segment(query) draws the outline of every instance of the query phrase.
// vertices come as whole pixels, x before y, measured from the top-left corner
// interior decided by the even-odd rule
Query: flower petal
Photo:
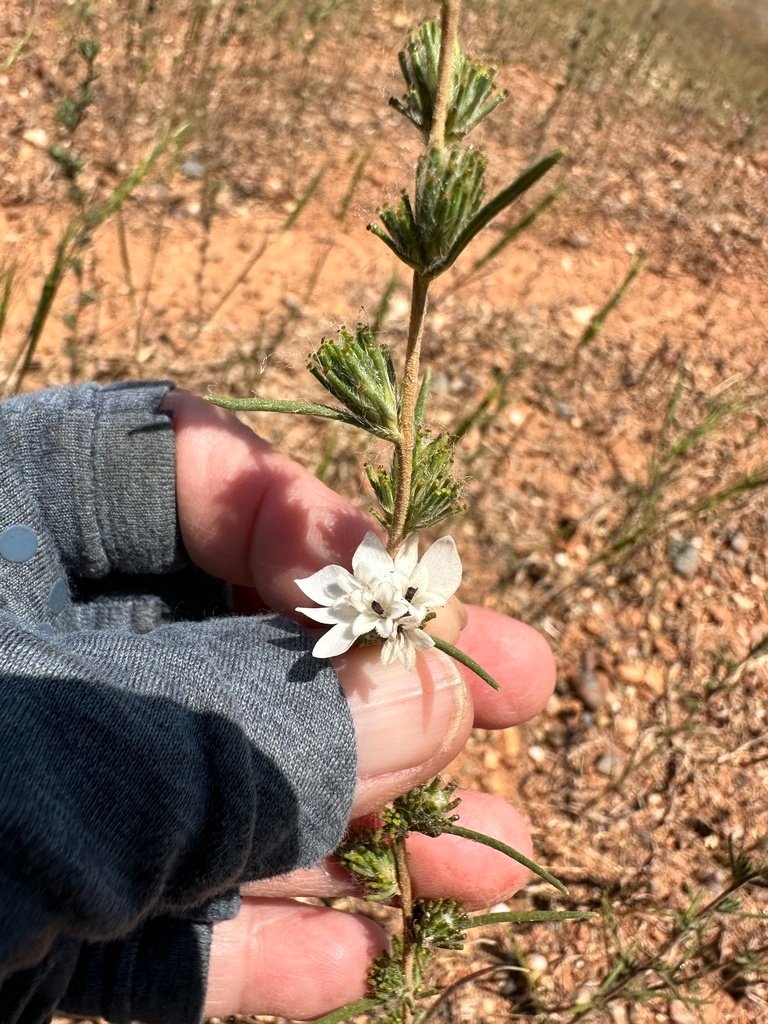
[[[338,615],[328,608],[304,607],[298,607],[294,610],[316,622],[324,624],[337,624],[340,620]]]
[[[394,570],[394,563],[385,546],[375,532],[369,531],[365,536],[353,555],[352,564],[353,572],[358,581],[368,585],[387,579]]]
[[[398,631],[397,623],[391,618],[377,618],[373,628],[379,637],[385,640],[390,638],[396,635]]]
[[[406,537],[394,558],[394,565],[396,570],[403,573],[405,577],[410,578],[417,568],[418,560],[419,536],[415,533],[411,533]]]
[[[427,650],[435,645],[434,639],[422,629],[417,628],[410,630],[406,633],[407,638],[414,650]]]
[[[356,616],[352,622],[352,630],[355,637],[362,636],[376,629],[378,624],[381,620],[377,615],[364,612]]]
[[[349,623],[339,623],[317,640],[312,652],[315,658],[329,658],[343,654],[352,646],[356,638]]]
[[[411,579],[411,584],[417,588],[418,604],[427,604],[431,607],[443,605],[455,592],[461,583],[462,573],[461,561],[452,537],[445,536],[432,544],[423,555]]]
[[[319,604],[331,604],[360,585],[346,569],[338,565],[328,565],[309,577],[294,581],[303,593],[312,600]]]
[[[409,670],[413,668],[415,663],[415,656],[413,650],[407,645],[403,645],[402,636],[399,632],[394,634],[388,639],[384,643],[381,650],[381,662],[385,665],[389,665],[399,661]]]

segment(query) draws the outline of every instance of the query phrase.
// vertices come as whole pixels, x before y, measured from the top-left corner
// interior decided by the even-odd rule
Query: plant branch
[[[445,134],[448,110],[452,95],[456,44],[460,16],[461,0],[443,0],[441,23],[441,46],[438,70],[438,80],[431,128],[428,142],[428,146],[436,146],[441,149],[445,147]]]
[[[397,484],[393,512],[388,541],[388,550],[391,555],[395,554],[404,538],[406,519],[410,502],[414,449],[416,438],[415,414],[419,391],[419,366],[429,283],[422,275],[414,270],[408,337],[401,392],[400,421],[401,436],[395,447],[395,456],[397,464]]]
[[[396,873],[401,903],[402,931],[402,959],[403,975],[408,996],[403,1000],[401,1008],[403,1024],[410,1024],[412,1017],[411,1006],[417,985],[414,971],[416,950],[413,926],[413,897],[412,884],[407,860],[406,841],[404,837],[395,840],[394,847]]]
[[[392,519],[389,531],[388,550],[392,556],[396,553],[405,536],[405,524],[410,501],[414,449],[416,438],[416,409],[419,392],[419,366],[429,284],[429,280],[418,271],[414,271],[408,337],[402,383],[400,414],[401,438],[394,448],[397,465],[397,484]],[[437,90],[430,135],[426,146],[444,147],[447,115],[451,97],[458,33],[461,0],[443,0],[441,40]]]
[[[659,949],[643,961],[624,968],[619,967],[603,984],[592,1000],[580,1007],[574,1019],[582,1017],[597,1005],[604,1005],[620,996],[634,980],[646,973],[654,970],[657,965],[665,960],[677,944],[687,934],[699,923],[706,920],[738,891],[755,879],[760,878],[762,873],[759,871],[735,881],[706,904],[698,909],[690,919],[676,928]]]

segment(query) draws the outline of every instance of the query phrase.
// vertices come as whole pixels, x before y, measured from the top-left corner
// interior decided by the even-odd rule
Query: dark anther
[[[384,609],[378,601],[373,601],[371,605],[372,610],[378,615],[382,616],[386,615]]]
[[[415,595],[417,591],[417,587],[410,586],[407,590],[404,596],[406,601],[411,601]]]

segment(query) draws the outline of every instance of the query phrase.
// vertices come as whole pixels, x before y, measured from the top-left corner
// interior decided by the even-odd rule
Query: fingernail
[[[463,725],[469,696],[458,666],[448,657],[432,649],[420,653],[415,669],[410,671],[401,665],[383,665],[374,649],[351,651],[334,661],[334,665],[348,700],[355,725],[358,750],[358,774],[360,778],[406,770],[422,764],[449,747]]]

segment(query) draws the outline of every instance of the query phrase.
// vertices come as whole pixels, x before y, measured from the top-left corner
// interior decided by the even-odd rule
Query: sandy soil
[[[434,425],[449,430],[467,418],[460,456],[469,513],[452,527],[466,567],[465,597],[522,617],[546,633],[561,665],[557,692],[538,720],[500,736],[478,733],[452,774],[462,783],[515,799],[532,822],[538,858],[571,887],[569,901],[533,884],[513,902],[517,909],[591,909],[598,917],[575,925],[497,929],[443,968],[447,982],[493,964],[528,966],[528,976],[504,971],[458,987],[440,1012],[444,1021],[566,1020],[558,1011],[594,992],[623,953],[641,963],[663,949],[674,918],[699,893],[705,904],[729,885],[729,850],[750,851],[765,864],[768,743],[764,649],[768,633],[765,477],[768,296],[768,144],[758,129],[739,143],[696,122],[665,124],[656,111],[628,99],[591,135],[601,109],[594,96],[565,89],[556,69],[537,69],[520,60],[504,70],[515,99],[509,122],[484,137],[495,182],[533,154],[513,136],[525,111],[547,111],[563,92],[538,151],[566,142],[569,154],[551,177],[568,191],[535,225],[478,273],[471,270],[505,225],[478,242],[434,295],[425,351],[435,367]],[[345,50],[330,32],[300,65],[288,67],[272,108],[228,125],[214,196],[194,152],[176,173],[153,175],[82,250],[82,278],[67,277],[24,387],[91,378],[169,377],[196,391],[293,395],[296,387],[317,394],[302,365],[320,336],[382,312],[383,334],[396,347],[404,335],[408,304],[407,276],[365,227],[380,201],[406,185],[413,144],[395,140],[396,117],[382,101],[400,86],[376,61],[353,70],[348,95],[334,103]],[[0,163],[0,230],[5,261],[18,264],[12,308],[0,351],[0,369],[8,369],[71,208],[46,150],[59,131],[50,111],[57,75],[40,56],[52,42],[43,23],[40,47],[3,74],[0,119],[8,145]],[[696,983],[642,1002],[637,985],[588,1021],[742,1024],[768,1019],[764,923],[751,917],[716,913],[691,941],[664,955]],[[367,507],[359,459],[362,439],[276,417],[253,420],[257,428]],[[384,20],[363,30],[363,41],[394,53],[410,15],[391,6]],[[110,158],[106,127],[87,172],[93,190],[112,189],[126,168]],[[594,339],[583,333],[643,253],[643,267]],[[765,887],[743,892],[743,910],[765,914]],[[323,178],[293,225],[285,225],[319,172]],[[642,976],[650,988],[663,982],[658,970]],[[356,165],[362,178],[350,196]]]

